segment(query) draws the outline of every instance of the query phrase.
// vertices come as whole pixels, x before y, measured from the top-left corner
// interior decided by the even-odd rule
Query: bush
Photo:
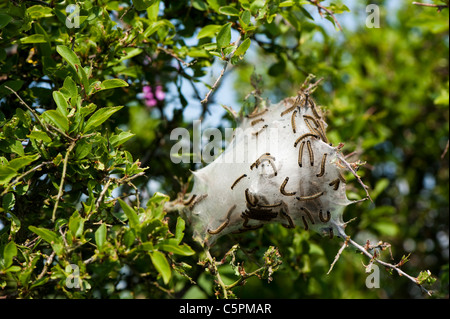
[[[344,4],[326,4],[316,1],[137,0],[101,1],[12,1],[0,4],[0,252],[0,295],[9,298],[147,298],[276,297],[375,298],[420,296],[420,290],[411,282],[382,273],[381,289],[367,289],[360,256],[345,251],[329,276],[325,275],[339,248],[339,240],[328,241],[300,229],[288,230],[275,224],[245,234],[223,238],[209,251],[193,240],[191,227],[179,216],[175,204],[181,201],[191,188],[190,171],[199,165],[170,162],[171,130],[182,126],[193,132],[192,118],[220,118],[223,126],[233,125],[230,114],[215,108],[228,93],[220,85],[230,72],[233,76],[235,94],[245,112],[262,97],[275,101],[295,94],[309,73],[325,78],[315,94],[319,103],[326,105],[331,143],[346,141],[345,150],[354,151],[368,164],[358,172],[370,187],[374,203],[365,202],[344,212],[347,220],[357,216],[359,220],[348,225],[348,234],[358,234],[360,242],[386,240],[392,244],[393,259],[407,261],[403,256],[412,253],[403,269],[419,276],[419,269],[429,269],[438,280],[433,287],[438,298],[448,294],[448,154],[444,151],[448,136],[448,3],[440,11],[403,2],[396,8],[380,0],[382,27],[369,29],[357,14],[366,8],[359,2],[352,16]],[[363,189],[349,188],[348,197],[357,200],[365,196]],[[344,21],[356,21],[355,30],[349,32]],[[427,272],[420,274],[422,282],[431,280]],[[207,74],[221,72],[210,81]]]

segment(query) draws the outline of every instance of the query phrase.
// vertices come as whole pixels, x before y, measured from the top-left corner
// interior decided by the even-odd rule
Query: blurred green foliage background
[[[258,88],[263,97],[275,102],[295,94],[309,73],[325,78],[313,96],[326,112],[329,139],[334,144],[345,143],[344,154],[354,153],[348,159],[367,162],[358,172],[370,189],[374,203],[367,201],[348,207],[344,213],[345,220],[356,218],[345,231],[360,243],[385,241],[391,244],[392,261],[388,250],[381,253],[384,260],[397,264],[404,255],[412,254],[402,269],[415,277],[423,270],[429,270],[437,280],[432,287],[435,298],[448,298],[449,220],[449,169],[447,152],[449,127],[449,71],[448,3],[436,1],[443,9],[414,5],[409,1],[290,1],[268,0],[80,1],[80,29],[65,25],[69,1],[15,1],[0,3],[0,151],[4,168],[14,159],[37,154],[39,149],[48,151],[48,161],[65,155],[71,140],[56,132],[59,145],[44,140],[42,144],[25,147],[25,153],[17,150],[15,141],[25,143],[31,130],[43,131],[35,121],[27,126],[18,108],[26,109],[6,86],[10,87],[39,114],[59,107],[51,92],[65,88],[64,80],[69,76],[77,83],[80,106],[96,105],[98,109],[120,105],[124,106],[94,131],[99,136],[93,141],[103,153],[100,158],[86,153],[84,162],[68,156],[68,178],[65,191],[59,222],[50,221],[63,168],[62,164],[12,189],[7,168],[1,170],[0,255],[4,263],[0,275],[0,294],[10,298],[48,297],[95,298],[214,298],[218,289],[211,274],[199,263],[206,257],[199,245],[191,239],[189,224],[183,228],[176,212],[161,213],[166,197],[152,194],[158,191],[176,201],[189,191],[190,171],[199,168],[198,164],[175,164],[170,161],[170,131],[183,126],[192,131],[192,120],[202,119],[205,124],[224,128],[236,125],[221,105],[226,105],[237,111],[254,103],[248,94]],[[269,246],[277,247],[283,262],[268,280],[251,277],[232,291],[238,298],[423,298],[420,289],[408,280],[380,269],[380,288],[367,289],[364,264],[370,262],[351,248],[346,248],[330,275],[326,274],[342,242],[337,238],[330,240],[298,228],[291,230],[272,224],[253,232],[221,238],[210,253],[219,260],[238,242],[240,248],[218,268],[224,282],[229,285],[237,280],[236,265],[243,266],[248,273],[260,267]],[[115,77],[128,83],[88,95],[86,88],[56,49],[59,44],[72,49],[88,73],[90,86]],[[52,230],[62,243],[72,229],[69,224],[82,219],[85,226],[77,242],[69,242],[43,275],[44,263],[55,249],[51,243],[37,239],[33,226]],[[60,270],[71,263],[82,265],[83,280],[88,283],[84,291],[75,291],[63,286],[69,273]],[[101,168],[98,164],[134,167],[134,174],[141,172],[137,167],[148,168],[130,184],[119,178],[129,176],[126,170],[118,172]],[[378,29],[366,26],[368,4],[376,4],[380,14]],[[348,174],[348,198],[362,199],[366,194]],[[206,103],[200,103],[218,77],[225,63],[229,65],[218,87]],[[170,244],[172,233],[185,252],[177,254],[160,243]],[[108,137],[123,131],[131,134],[111,148]],[[146,224],[133,229],[131,208]],[[41,158],[20,168],[18,175],[45,161]],[[233,51],[248,38],[251,45],[237,56]],[[231,38],[220,36],[228,22]],[[89,176],[83,175],[81,165],[90,165]],[[121,174],[114,183],[105,184],[115,174]],[[115,204],[120,196],[129,206]],[[14,255],[10,243],[14,242],[18,250]]]

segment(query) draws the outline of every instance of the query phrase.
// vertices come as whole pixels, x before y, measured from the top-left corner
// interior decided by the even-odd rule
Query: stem
[[[66,153],[63,164],[63,170],[61,180],[55,205],[53,211],[52,218],[52,222],[54,222],[55,221],[56,213],[58,207],[59,201],[63,193],[64,181],[65,181],[68,159],[71,152],[74,148],[76,144],[76,143],[75,139],[70,145]]]
[[[339,237],[340,237],[360,251],[365,255],[370,258],[371,261],[374,261],[381,265],[385,266],[385,267],[393,269],[401,276],[403,276],[407,278],[414,283],[420,287],[423,292],[430,296],[431,296],[431,292],[426,289],[420,284],[418,282],[416,278],[406,273],[397,266],[380,260],[376,257],[367,251],[365,248],[354,241],[348,236],[345,233],[342,228],[338,227],[337,228],[339,233]],[[342,246],[345,247],[346,245]],[[343,248],[340,249],[343,250]]]
[[[412,4],[420,6],[431,7],[437,8],[438,12],[442,11],[441,10],[450,7],[447,5],[441,5],[425,3],[415,2],[412,3]]]
[[[363,187],[366,193],[368,200],[369,198],[371,202],[373,202],[372,198],[371,198],[369,193],[368,190],[369,187],[364,184],[359,176],[351,166],[345,159],[343,155],[339,153],[337,155],[340,162],[344,164],[344,165],[354,176],[357,180],[359,184]]]
[[[22,174],[16,178],[13,182],[8,184],[8,185],[5,189],[1,194],[0,196],[4,196],[9,190],[12,186],[16,184],[23,178],[27,175],[37,170],[43,166],[53,163],[50,161],[47,162],[44,162],[36,166]]]
[[[208,249],[206,247],[205,250],[205,255],[206,253],[208,263],[211,265],[213,274],[216,278],[217,282],[221,287],[223,291],[225,300],[226,299],[228,299],[227,287],[224,283],[216,266],[216,264]]]
[[[19,100],[21,104],[25,106],[32,114],[33,116],[40,125],[46,132],[46,133],[50,133],[46,125],[43,124],[35,110],[33,109],[25,102],[23,100],[17,93],[17,92],[12,89],[8,86],[5,85],[5,88],[9,89]]]
[[[225,59],[225,63],[224,67],[223,67],[219,77],[218,77],[213,85],[206,95],[204,99],[201,101],[201,105],[202,103],[203,107],[206,107],[208,100],[210,96],[213,92],[218,86],[220,81],[224,75],[229,63],[229,61],[239,46],[240,38],[241,40],[241,35],[239,35],[238,39],[234,42],[236,45],[235,49],[228,55],[228,58],[223,58]]]

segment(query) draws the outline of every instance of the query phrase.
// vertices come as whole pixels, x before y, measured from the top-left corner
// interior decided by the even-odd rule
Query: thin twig
[[[63,170],[60,184],[58,192],[52,215],[52,222],[54,222],[55,221],[56,213],[58,207],[59,201],[63,193],[64,183],[65,180],[67,167],[69,155],[74,148],[76,144],[76,141],[73,141],[70,145],[66,153],[63,164]]]
[[[36,279],[36,281],[40,280],[46,273],[48,268],[53,261],[53,260],[55,256],[55,251],[53,251],[49,257],[44,265],[44,266],[41,272]]]
[[[216,88],[217,88],[220,81],[224,75],[225,72],[228,66],[228,61],[225,61],[224,67],[222,69],[219,76],[211,88],[208,92],[205,97],[201,102],[201,103],[204,107],[208,102],[208,100],[210,96]]]
[[[350,238],[350,236],[348,236],[345,240],[342,246],[339,250],[327,273],[327,276],[331,272],[335,264],[338,260],[340,256],[344,250],[348,245],[348,241]]]
[[[107,182],[104,186],[103,189],[100,194],[95,205],[95,210],[97,211],[107,191],[112,180],[110,177]]]
[[[321,10],[323,10],[327,12],[333,19],[341,31],[343,30],[343,29],[334,15],[334,12],[333,12],[319,3],[318,0],[308,0],[312,3],[316,6],[317,6],[320,16],[322,16],[322,14]]]
[[[201,104],[205,107],[207,106],[208,100],[210,96],[217,87],[225,72],[228,66],[230,59],[230,57],[232,57],[239,46],[239,41],[240,43],[241,36],[239,35],[238,39],[233,43],[236,44],[234,50],[228,55],[229,56],[224,58],[225,62],[225,64],[221,71],[220,75],[219,76],[211,88],[208,92],[205,97],[201,102]]]
[[[362,186],[366,193],[368,200],[369,198],[372,203],[373,201],[368,191],[369,187],[364,184],[361,179],[348,162],[347,162],[342,154],[338,153],[337,156],[342,164],[354,175],[360,185]]]
[[[43,124],[43,123],[34,109],[31,108],[17,93],[17,92],[12,89],[8,86],[5,85],[5,88],[9,89],[19,100],[21,104],[25,106],[33,115],[33,116],[36,120],[42,127],[47,133],[50,133],[46,125]]]
[[[8,184],[8,185],[5,189],[1,194],[0,196],[4,196],[9,190],[12,187],[16,184],[23,178],[27,175],[39,169],[43,166],[54,163],[51,161],[46,161],[48,162],[43,162],[40,164],[27,171],[16,178],[13,182]]]
[[[379,259],[375,256],[368,252],[365,248],[354,241],[348,236],[345,233],[342,228],[338,227],[337,228],[339,233],[339,237],[343,238],[347,242],[353,246],[365,255],[372,261],[374,261],[383,266],[394,270],[401,276],[404,276],[417,285],[422,289],[422,291],[431,296],[431,292],[426,289],[418,282],[416,278],[406,273],[398,267],[397,266],[383,261]]]
[[[412,4],[420,6],[431,7],[437,8],[437,11],[440,12],[441,10],[449,7],[449,5],[443,5],[433,4],[425,3],[413,2]]]
[[[211,273],[216,277],[217,282],[221,287],[223,291],[225,300],[226,299],[228,299],[228,293],[227,288],[223,281],[217,268],[215,260],[213,258],[210,253],[209,249],[205,247],[205,253],[207,258],[207,262],[211,265],[212,269],[210,268]]]

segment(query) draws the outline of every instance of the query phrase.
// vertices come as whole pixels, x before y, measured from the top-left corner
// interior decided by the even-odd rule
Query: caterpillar
[[[198,204],[201,200],[205,199],[208,195],[209,194],[203,194],[199,196],[196,196],[188,207],[192,210],[196,204]]]
[[[286,189],[284,189],[289,179],[289,177],[286,177],[281,186],[280,187],[280,193],[286,196],[293,196],[297,193],[295,192],[289,193],[284,190]]]
[[[300,201],[304,201],[313,200],[318,198],[324,194],[323,190],[322,192],[317,193],[309,196],[305,196],[297,197],[295,198]]]
[[[323,216],[323,214],[322,209],[320,210],[318,215],[321,222],[326,223],[330,220],[331,216],[331,215],[330,211],[327,211],[327,215],[325,219]]]
[[[258,113],[252,113],[246,116],[249,118],[254,118],[259,116],[262,115],[268,111],[267,107],[266,109],[265,109]]]
[[[298,161],[299,166],[302,167],[302,159],[304,146],[306,143],[307,142],[303,141],[300,146],[299,150]]]
[[[291,124],[293,131],[294,135],[296,132],[296,124],[295,119],[297,112],[297,110],[295,110],[292,115],[291,118]]]
[[[298,138],[297,139],[294,144],[294,147],[296,147],[301,140],[305,138],[310,137],[318,138],[318,135],[311,133],[306,133],[304,134]]]
[[[233,189],[239,181],[240,181],[244,178],[248,176],[245,174],[244,174],[241,176],[232,184],[231,188],[233,191]]]
[[[209,234],[217,234],[221,232],[221,231],[225,229],[225,227],[229,225],[231,215],[233,211],[236,207],[236,204],[229,209],[226,216],[226,220],[217,228],[214,230],[207,229],[209,230],[207,230]]]
[[[253,132],[251,133],[255,136],[258,136],[259,134],[260,133],[266,128],[269,126],[267,124],[263,126],[259,131]]]
[[[307,144],[307,146],[310,159],[310,162],[311,166],[314,166],[314,155],[311,145],[310,141],[308,139]]]
[[[320,167],[320,172],[317,174],[315,175],[318,177],[322,177],[324,175],[325,171],[325,164],[327,156],[327,153],[323,153],[325,154],[323,155]]]
[[[301,211],[302,209],[306,214],[310,220],[313,225],[315,224],[315,222],[310,212],[307,208],[303,207],[301,207]]]

